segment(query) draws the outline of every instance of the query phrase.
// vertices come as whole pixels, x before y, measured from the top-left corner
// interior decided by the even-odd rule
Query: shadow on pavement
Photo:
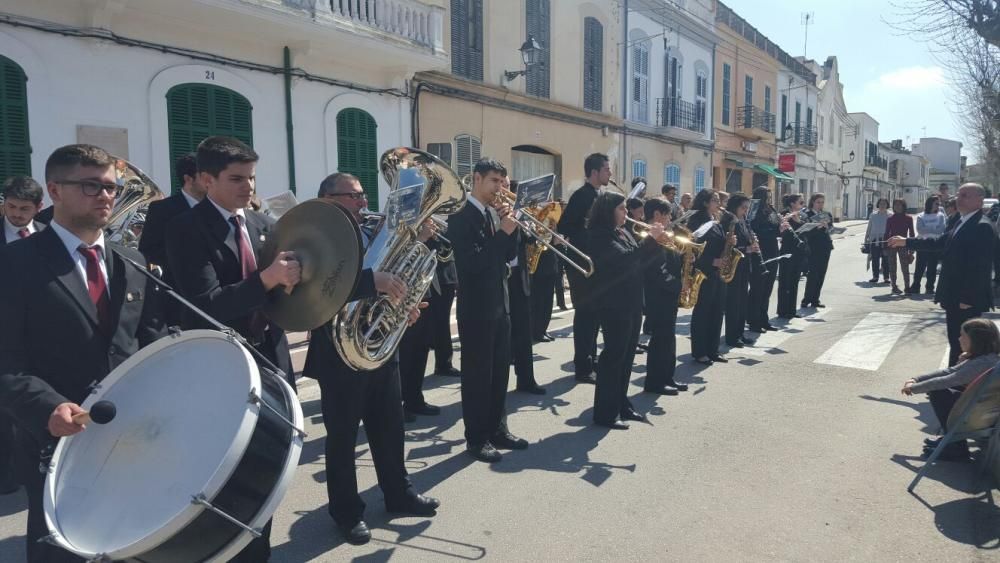
[[[27,556],[25,549],[25,545],[26,539],[24,535],[17,535],[1,539],[0,542],[0,561],[8,562],[25,561]]]
[[[917,402],[910,400],[901,400],[884,397],[877,397],[869,395],[860,395],[859,398],[870,401],[904,407],[911,409],[916,411],[914,418],[923,424],[922,432],[929,434],[936,435],[940,426],[936,420],[930,405],[926,400]],[[914,444],[918,443],[918,436],[914,436]]]

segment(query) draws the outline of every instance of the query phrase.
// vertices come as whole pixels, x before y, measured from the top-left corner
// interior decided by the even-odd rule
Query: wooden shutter
[[[378,180],[377,125],[373,117],[365,111],[355,108],[348,108],[339,112],[336,119],[337,131],[338,171],[352,174],[358,177],[367,196],[369,209],[378,211]]]
[[[723,125],[729,125],[731,121],[730,117],[731,111],[731,65],[723,63],[722,84],[722,102],[721,119]]]
[[[526,92],[530,95],[546,98],[550,96],[550,72],[549,68],[551,43],[550,38],[550,0],[526,0],[526,20],[527,34],[535,38],[542,48],[541,63],[529,68],[526,74]]]
[[[470,135],[460,135],[455,138],[456,148],[456,171],[461,178],[472,173],[475,164],[481,157],[481,143],[479,139]]]
[[[29,139],[28,112],[26,89],[26,76],[22,68],[10,59],[0,56],[0,186],[9,176],[22,175],[31,176],[31,164],[30,160],[31,150]]]
[[[648,122],[649,74],[649,48],[645,43],[639,42],[632,48],[633,60],[633,112],[632,119],[641,122]]]
[[[253,147],[252,124],[252,107],[246,98],[234,91],[222,87],[205,84],[182,84],[169,89],[167,96],[169,150],[171,163],[190,152],[194,152],[201,141],[210,136],[219,135],[232,136]],[[174,191],[180,189],[182,182],[171,166],[171,186]]]
[[[453,74],[475,80],[483,80],[483,7],[482,0],[451,0],[451,24],[452,70]]]
[[[584,97],[584,108],[596,111],[603,111],[603,101],[602,97],[603,83],[603,26],[596,18],[586,17],[584,23],[584,72],[583,83]]]

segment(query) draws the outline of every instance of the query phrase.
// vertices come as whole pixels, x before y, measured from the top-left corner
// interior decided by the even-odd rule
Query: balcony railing
[[[886,158],[878,156],[877,154],[870,154],[866,157],[865,164],[865,168],[876,168],[884,170],[888,168],[888,162]]]
[[[816,147],[818,139],[818,130],[813,126],[796,122],[791,123],[792,129],[791,134],[786,137],[785,142],[789,145],[793,146]]]
[[[676,127],[699,133],[704,133],[706,129],[706,105],[702,103],[693,103],[674,97],[658,98],[656,108],[656,125],[662,127]]]
[[[737,108],[736,123],[737,128],[748,129],[754,129],[773,134],[775,131],[775,114],[763,111],[762,109],[755,106],[741,106]]]

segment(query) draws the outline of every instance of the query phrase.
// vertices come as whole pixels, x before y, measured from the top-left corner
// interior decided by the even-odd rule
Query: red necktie
[[[28,230],[24,228],[23,228],[18,231],[18,234],[19,238],[25,238],[29,236],[30,234]]]
[[[256,261],[251,247],[242,229],[243,217],[238,215],[234,215],[229,218],[229,222],[234,228],[234,235],[241,266],[242,278],[245,280],[251,276],[257,269]],[[255,311],[251,314],[249,328],[253,338],[261,339],[267,327],[267,318],[259,311]]]
[[[86,272],[88,293],[97,310],[99,328],[103,333],[107,334],[109,326],[109,300],[106,281],[99,264],[100,257],[96,246],[92,247],[80,246],[79,251],[86,260]]]

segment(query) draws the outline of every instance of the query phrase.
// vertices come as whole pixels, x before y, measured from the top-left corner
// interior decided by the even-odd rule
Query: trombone
[[[594,272],[594,266],[591,258],[570,243],[563,237],[551,229],[528,211],[523,209],[513,211],[523,219],[527,219],[528,223],[523,222],[516,216],[510,217],[515,221],[525,234],[532,237],[540,244],[544,245],[585,277],[590,277]],[[510,205],[513,210],[516,200],[516,194],[502,187],[496,196],[496,205],[504,203]],[[582,266],[576,261],[557,249],[553,242],[563,246],[576,255],[586,266]]]
[[[690,245],[697,249],[703,249],[704,243],[697,243],[691,238],[687,236],[673,232],[663,231],[668,241],[656,240],[657,243],[666,248],[675,251],[683,251],[683,247]],[[626,222],[634,224],[640,231],[636,234],[641,238],[646,238],[652,226],[650,224],[636,220],[626,216]],[[676,224],[672,227],[676,230],[681,228],[683,233],[691,233],[682,226]]]

